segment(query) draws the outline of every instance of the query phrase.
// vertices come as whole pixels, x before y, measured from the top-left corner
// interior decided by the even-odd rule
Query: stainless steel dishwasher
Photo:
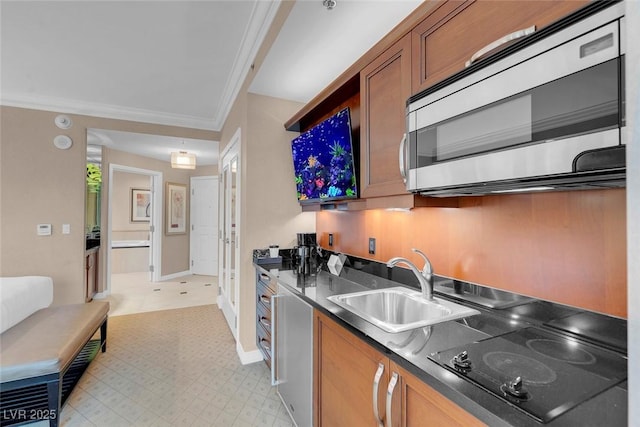
[[[273,359],[271,367],[272,373],[272,384],[277,386],[277,392],[294,422],[299,427],[312,427],[313,345],[313,311],[312,307],[283,286],[279,285],[277,295],[272,296],[272,310],[275,305],[275,321],[273,321],[275,337]]]

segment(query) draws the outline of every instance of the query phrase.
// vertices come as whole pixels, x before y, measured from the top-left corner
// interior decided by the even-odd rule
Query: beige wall
[[[295,246],[297,232],[315,232],[315,213],[311,212],[303,213],[297,201],[290,147],[290,141],[299,134],[286,131],[283,124],[301,108],[301,104],[265,96],[249,94],[247,106],[248,110],[248,128],[243,139],[242,156],[244,167],[242,171],[242,238],[240,299],[241,305],[239,339],[244,350],[249,351],[255,349],[255,270],[253,266],[252,250],[256,248],[264,248],[271,244],[278,244],[283,248]]]
[[[120,171],[116,171],[113,175],[112,202],[111,210],[112,232],[112,240],[148,240],[149,222],[132,222],[131,217],[132,189],[150,190],[150,176],[143,175]],[[107,172],[104,177],[109,177]]]
[[[241,178],[240,261],[240,273],[238,315],[238,339],[244,351],[255,351],[255,270],[253,266],[252,251],[256,248],[264,248],[271,243],[278,244],[282,247],[290,247],[295,244],[296,232],[313,232],[315,228],[315,213],[302,213],[296,198],[290,149],[290,142],[298,133],[287,132],[282,124],[303,106],[299,103],[253,94],[245,94],[235,104],[229,119],[225,124],[221,141],[227,144],[237,129],[241,129]]]
[[[238,313],[238,341],[245,352],[256,350],[255,337],[255,270],[252,264],[252,249],[262,248],[271,243],[287,246],[294,242],[296,231],[314,232],[315,228],[315,213],[302,213],[295,196],[290,148],[290,141],[295,134],[287,132],[284,128],[284,123],[302,108],[304,104],[247,93],[250,83],[294,4],[290,1],[283,1],[250,71],[225,121],[220,138],[221,154],[239,128],[241,133],[240,174],[241,195],[240,242],[240,275]]]
[[[53,137],[62,132],[54,126],[55,113],[2,107],[1,118],[0,211],[0,276],[43,275],[54,277],[54,302],[60,304],[84,301],[83,277],[84,267],[84,213],[86,157],[82,131],[78,125],[65,133],[75,142],[69,150],[58,150],[53,144]],[[40,223],[50,223],[53,227],[51,236],[43,237],[36,235],[36,226]],[[70,224],[70,234],[64,236],[61,232],[62,224]]]
[[[206,166],[199,166],[193,171],[190,174],[191,177],[208,176],[217,176],[218,174],[218,166],[216,165],[210,165]]]
[[[0,276],[35,275],[51,276],[54,281],[54,305],[84,302],[84,247],[86,151],[86,128],[97,128],[200,139],[219,140],[220,134],[216,132],[70,114],[73,121],[73,127],[64,131],[57,128],[53,122],[57,112],[34,110],[2,106],[0,110]],[[53,144],[53,138],[60,134],[66,134],[74,140],[73,146],[67,150],[57,150]],[[36,225],[40,223],[52,223],[54,232],[48,237],[36,236]],[[71,233],[65,236],[61,233],[62,224],[70,224]],[[180,268],[173,265],[173,256],[167,255],[167,268]],[[188,242],[182,249],[188,253]]]

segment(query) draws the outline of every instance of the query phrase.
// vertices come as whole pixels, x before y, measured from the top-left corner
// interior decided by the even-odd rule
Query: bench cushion
[[[0,382],[6,382],[60,372],[70,363],[75,356],[84,346],[107,317],[109,306],[108,302],[94,300],[89,303],[58,306],[41,309],[0,335]]]
[[[43,276],[24,276],[20,277],[4,277],[0,278],[0,333],[2,333],[40,309],[45,308],[51,305],[53,298],[53,282],[52,278]]]

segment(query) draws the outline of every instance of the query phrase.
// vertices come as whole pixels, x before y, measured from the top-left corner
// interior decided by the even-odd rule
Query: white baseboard
[[[236,345],[236,349],[241,362],[244,365],[260,362],[264,360],[262,353],[257,349],[253,351],[247,352],[243,349],[239,341],[238,341]]]
[[[110,291],[106,290],[103,292],[102,292],[94,294],[93,299],[104,299],[110,295]]]

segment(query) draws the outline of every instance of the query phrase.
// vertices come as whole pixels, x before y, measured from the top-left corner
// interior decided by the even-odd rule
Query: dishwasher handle
[[[278,376],[277,361],[278,356],[277,333],[277,299],[283,295],[273,294],[275,295],[271,295],[269,300],[271,309],[271,331],[272,343],[271,350],[272,348],[271,378],[271,385],[275,386],[279,384]]]

